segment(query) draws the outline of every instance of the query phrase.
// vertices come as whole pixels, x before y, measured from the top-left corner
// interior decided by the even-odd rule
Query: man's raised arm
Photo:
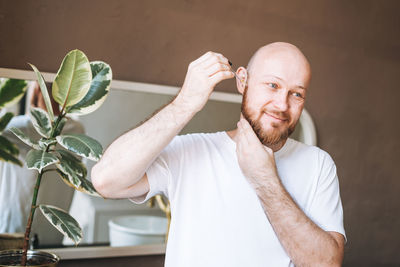
[[[190,63],[182,88],[174,100],[145,122],[138,127],[129,131],[118,138],[107,148],[100,161],[92,168],[91,177],[93,184],[98,192],[103,196],[109,198],[130,198],[142,196],[149,191],[149,184],[147,180],[146,171],[158,155],[192,118],[195,114],[203,108],[206,103],[216,84],[225,79],[233,78],[234,74],[230,70],[229,61],[219,53],[208,52],[196,60]]]

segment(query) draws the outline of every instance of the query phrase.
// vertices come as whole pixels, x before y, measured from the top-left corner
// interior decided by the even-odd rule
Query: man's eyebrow
[[[277,79],[283,81],[283,79],[277,76],[273,75],[264,75],[264,77],[272,77]]]

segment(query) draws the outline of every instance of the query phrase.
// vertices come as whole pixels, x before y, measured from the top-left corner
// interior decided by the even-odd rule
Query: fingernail
[[[232,65],[232,64],[228,59],[228,61],[230,65],[231,67]]]

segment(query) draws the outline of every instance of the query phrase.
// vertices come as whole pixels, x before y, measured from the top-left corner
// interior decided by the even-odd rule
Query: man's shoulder
[[[329,153],[323,149],[315,145],[310,145],[306,144],[294,139],[288,138],[287,142],[289,142],[289,148],[288,150],[292,153],[294,153],[300,155],[307,155],[309,156],[318,158],[322,160],[328,160],[333,161],[333,160]]]

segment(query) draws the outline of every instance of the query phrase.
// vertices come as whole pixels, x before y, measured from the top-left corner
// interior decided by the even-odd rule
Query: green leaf
[[[27,153],[26,160],[27,165],[28,169],[37,169],[40,173],[42,169],[54,163],[56,163],[60,161],[57,157],[50,153],[43,151],[36,150],[32,149]]]
[[[45,205],[41,204],[39,207],[42,213],[51,224],[65,236],[69,238],[77,245],[81,241],[82,237],[82,230],[77,221],[70,215],[65,211],[57,207],[49,205]]]
[[[30,117],[33,125],[36,130],[40,135],[44,137],[49,138],[51,134],[52,127],[50,119],[47,113],[43,109],[39,108],[31,108],[30,113]]]
[[[89,159],[94,161],[98,161],[102,154],[103,149],[100,143],[94,139],[88,136],[81,134],[70,134],[66,135],[57,136],[56,138],[59,144],[65,148],[81,156]]]
[[[54,113],[52,107],[50,98],[48,92],[46,84],[43,77],[37,68],[32,64],[28,63],[32,68],[36,74],[38,81],[38,82],[40,86],[41,92],[43,96],[48,113],[51,120],[52,121],[54,121]]]
[[[82,100],[78,103],[72,106],[68,111],[68,113],[75,113],[79,115],[89,114],[97,109],[102,105],[106,98],[109,92],[110,87],[112,78],[112,71],[109,65],[100,61],[90,62],[92,74],[92,80],[90,88],[88,92]]]
[[[29,146],[35,149],[40,149],[39,145],[28,136],[27,136],[19,129],[15,127],[10,127],[9,130],[23,142]]]
[[[68,53],[65,57],[62,63],[54,81],[52,87],[52,94],[55,101],[60,104],[63,108],[71,106],[79,102],[87,93],[90,87],[92,76],[90,65],[88,60],[85,54],[81,51],[77,50],[73,50]]]
[[[14,114],[12,112],[8,112],[4,114],[0,119],[0,133],[4,130],[12,118],[13,118]]]
[[[7,162],[13,163],[18,165],[22,167],[23,165],[23,164],[15,155],[11,154],[10,153],[5,151],[1,148],[0,151],[0,160]]]
[[[17,146],[11,142],[6,138],[4,136],[0,136],[0,146],[1,150],[2,150],[16,156],[19,154],[19,150]]]
[[[83,163],[72,154],[70,152],[63,150],[56,150],[60,155],[60,162],[56,164],[57,168],[64,173],[67,177],[70,183],[74,185],[75,187],[79,187],[81,184],[81,179],[82,179],[86,178],[87,172],[86,168]]]
[[[24,80],[14,79],[0,78],[0,108],[11,106],[16,103],[22,98],[26,91],[27,87],[27,82]]]

